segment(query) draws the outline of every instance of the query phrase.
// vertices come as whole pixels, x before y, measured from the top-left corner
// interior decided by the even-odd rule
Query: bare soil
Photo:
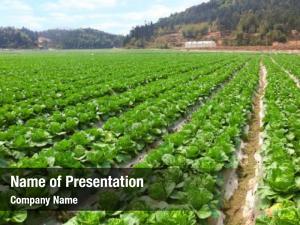
[[[249,224],[249,220],[254,221],[255,219],[254,210],[249,209],[247,200],[247,196],[251,191],[254,192],[256,179],[257,169],[257,160],[255,155],[260,148],[260,142],[261,120],[261,107],[262,96],[264,95],[265,83],[264,71],[261,68],[260,77],[260,82],[258,90],[254,98],[253,105],[253,111],[249,126],[249,131],[247,139],[245,146],[242,150],[244,155],[243,160],[242,160],[238,169],[239,183],[238,187],[231,199],[226,203],[224,208],[224,212],[226,216],[225,224],[230,225],[244,225]]]

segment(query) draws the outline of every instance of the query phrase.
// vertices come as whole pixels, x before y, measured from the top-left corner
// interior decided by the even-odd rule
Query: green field
[[[174,167],[178,169],[177,177],[167,177],[164,182],[168,182],[169,190],[163,190],[159,187],[154,187],[150,190],[158,194],[165,204],[175,208],[185,207],[187,210],[149,212],[145,211],[116,213],[112,212],[81,212],[70,218],[56,219],[62,224],[66,222],[70,225],[96,225],[100,224],[115,225],[172,225],[215,224],[225,210],[227,200],[224,196],[226,180],[225,171],[239,171],[241,162],[238,152],[251,138],[249,134],[254,114],[263,121],[253,138],[261,140],[255,152],[263,159],[254,166],[259,172],[253,175],[258,185],[255,196],[259,203],[255,205],[255,217],[259,214],[256,225],[299,225],[300,217],[300,59],[299,55],[234,53],[191,53],[171,51],[105,51],[17,52],[0,54],[0,167],[5,168],[99,168],[116,167],[163,168]],[[0,224],[19,223],[29,224],[34,215],[17,212],[0,212]]]

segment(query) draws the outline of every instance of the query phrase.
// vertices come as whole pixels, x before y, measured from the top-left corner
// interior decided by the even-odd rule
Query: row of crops
[[[285,69],[296,75],[299,56],[276,55],[271,57],[253,54],[199,53],[154,52],[82,53],[61,53],[48,54],[36,53],[8,54],[0,56],[0,167],[27,168],[100,168],[121,167],[133,161],[135,168],[174,168],[176,172],[164,174],[159,183],[146,187],[144,191],[152,199],[142,203],[145,209],[158,210],[164,208],[177,209],[170,211],[113,211],[79,212],[70,219],[63,219],[66,225],[92,225],[187,224],[215,224],[222,215],[224,204],[225,171],[236,169],[239,163],[236,152],[247,138],[247,127],[250,122],[253,111],[253,99],[257,92],[260,80],[260,63],[265,64],[268,72],[264,101],[265,114],[264,121],[264,144],[260,152],[263,158],[263,176],[260,181],[258,196],[261,215],[256,224],[297,225],[300,220],[300,175],[299,159],[300,145],[300,90]],[[34,213],[14,212],[0,212],[0,221],[4,224],[11,222],[20,222],[32,224]],[[288,64],[293,59],[293,67]],[[152,204],[159,201],[164,204]],[[135,160],[141,155],[141,159]]]
[[[74,167],[81,162],[75,159],[81,156],[73,153],[83,154],[96,163],[91,166],[99,166],[103,163],[109,163],[110,158],[100,160],[102,155],[107,155],[106,153],[97,151],[97,142],[101,143],[100,148],[109,150],[109,155],[116,152],[116,159],[126,159],[126,155],[117,153],[128,153],[132,149],[132,153],[143,148],[145,144],[151,143],[156,136],[161,136],[169,125],[183,114],[187,108],[201,98],[205,98],[219,85],[231,76],[234,71],[241,66],[241,62],[233,63],[229,60],[217,64],[207,65],[199,70],[197,65],[190,69],[181,66],[178,70],[185,70],[174,75],[174,68],[168,73],[160,73],[154,75],[155,79],[151,81],[148,75],[144,75],[148,81],[143,85],[135,86],[131,83],[123,83],[119,81],[119,86],[130,87],[132,89],[118,93],[113,90],[111,94],[89,100],[54,111],[36,112],[34,118],[26,120],[18,118],[18,123],[7,127],[3,126],[3,130],[0,135],[7,153],[7,157],[16,159],[21,166],[45,167],[52,166]],[[57,155],[54,166],[46,164],[50,153],[53,157]],[[133,83],[142,78],[139,76],[134,79]],[[82,150],[79,146],[88,148]],[[214,76],[218,72],[221,76]],[[165,76],[170,76],[169,80]],[[96,152],[92,151],[95,147]]]
[[[284,70],[286,69],[292,72],[296,72],[295,65],[290,67],[286,62],[288,60],[294,60],[298,58],[291,56],[279,57],[277,55],[275,63],[269,58],[264,61],[268,71],[268,85],[265,97],[266,113],[264,121],[265,123],[265,139],[262,154],[264,159],[263,163],[265,178],[259,191],[262,208],[266,208],[266,215],[261,218],[258,224],[299,224],[300,214],[299,215],[300,203],[300,90],[288,74]],[[274,212],[279,211],[272,217],[268,216]]]
[[[288,71],[294,75],[297,79],[300,79],[300,70],[299,68],[300,64],[299,60],[299,56],[295,55],[284,55],[286,56],[279,55],[276,55],[272,56],[273,62],[278,63],[279,63],[282,68],[283,69]]]

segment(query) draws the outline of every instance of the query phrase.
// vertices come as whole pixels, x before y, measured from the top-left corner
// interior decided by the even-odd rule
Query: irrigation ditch
[[[236,169],[228,169],[222,172],[225,180],[225,184],[223,188],[223,197],[225,200],[225,205],[223,209],[223,212],[219,219],[212,219],[208,221],[210,225],[254,225],[256,217],[259,213],[257,206],[259,200],[256,195],[259,183],[262,177],[262,158],[259,151],[263,143],[263,129],[264,106],[263,102],[265,91],[267,84],[267,71],[264,65],[261,62],[260,69],[260,76],[258,88],[253,99],[253,110],[249,125],[249,129],[246,141],[241,143],[240,147],[236,150],[236,156],[239,162],[239,167]],[[230,78],[216,88],[208,98],[199,100],[195,105],[191,106],[185,115],[176,121],[173,125],[168,128],[169,133],[177,132],[181,130],[184,125],[190,121],[192,114],[196,111],[206,102],[210,99],[232,79],[239,70],[237,70]],[[161,144],[163,140],[159,139],[150,145],[137,157],[125,164],[120,166],[130,168],[139,162],[152,150]]]
[[[257,207],[259,200],[256,194],[262,175],[262,159],[260,152],[263,142],[263,131],[264,106],[263,102],[267,80],[266,81],[267,71],[264,65],[261,62],[260,69],[260,77],[259,86],[253,100],[253,109],[249,125],[249,129],[246,141],[243,142],[240,148],[237,152],[237,156],[239,160],[239,167],[235,170],[230,171],[228,177],[224,176],[226,181],[224,199],[225,199],[225,203],[223,211],[224,215],[218,221],[213,224],[218,225],[254,225],[256,217],[259,213]]]

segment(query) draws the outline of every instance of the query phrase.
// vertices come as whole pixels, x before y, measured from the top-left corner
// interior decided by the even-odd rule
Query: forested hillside
[[[294,0],[210,0],[209,2],[191,7],[182,12],[173,14],[171,16],[159,19],[156,23],[148,23],[144,25],[139,25],[132,29],[126,37],[110,34],[90,28],[69,30],[59,29],[55,29],[38,32],[31,31],[25,28],[19,29],[10,27],[6,28],[0,28],[0,48],[48,48],[71,49],[86,49],[109,48],[125,46],[128,47],[153,47],[166,48],[181,45],[187,40],[214,40],[221,45],[241,46],[254,45],[271,45],[275,42],[279,42],[284,43],[290,40],[300,40],[300,0]]]
[[[121,47],[123,43],[123,36],[110,34],[98,30],[92,29],[86,29],[64,30],[56,29],[39,32],[32,31],[25,28],[19,29],[12,27],[5,27],[0,29],[0,48],[26,49],[27,48],[47,48],[70,49],[95,49],[104,48]]]
[[[125,43],[128,46],[136,46],[141,47],[146,46],[148,42],[155,41],[155,38],[168,34],[176,32],[182,34],[183,37],[189,39],[203,39],[208,34],[214,32],[220,32],[224,45],[270,45],[273,41],[286,42],[292,35],[293,30],[300,30],[300,1],[298,0],[241,0],[211,0],[210,2],[201,4],[187,9],[183,12],[174,14],[168,17],[160,19],[157,23],[140,26],[135,27],[126,38]]]
[[[93,49],[106,48],[121,47],[123,43],[123,36],[110,34],[98,30],[88,28],[88,29],[63,30],[57,29],[49,30],[38,33],[42,37],[44,37],[50,40],[49,46],[54,48],[69,49]]]
[[[36,46],[37,42],[38,36],[37,32],[34,32],[25,28],[19,29],[18,29],[11,27],[6,27],[4,28],[0,27],[0,48],[33,48]]]

